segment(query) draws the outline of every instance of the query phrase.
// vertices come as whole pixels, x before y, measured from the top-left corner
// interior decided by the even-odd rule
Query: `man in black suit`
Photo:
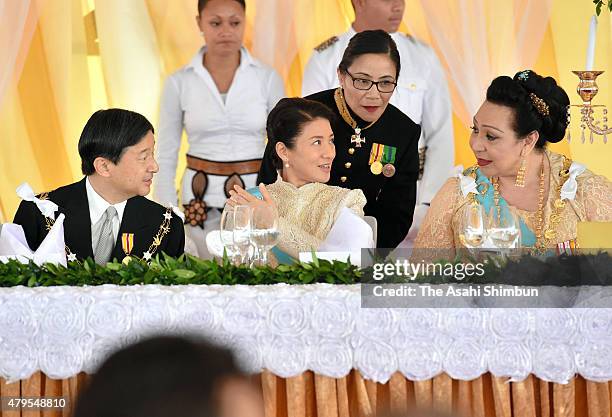
[[[81,135],[78,146],[84,178],[80,181],[41,195],[41,199],[47,198],[59,206],[59,213],[65,213],[64,232],[68,260],[84,259],[91,256],[100,265],[114,259],[121,261],[128,257],[137,257],[148,260],[157,253],[163,252],[175,257],[183,254],[185,238],[182,221],[173,211],[143,197],[149,193],[153,176],[158,170],[158,165],[154,158],[154,129],[145,117],[137,113],[120,109],[98,110],[88,121]],[[33,202],[22,201],[15,216],[14,223],[22,225],[29,245],[34,251],[40,245],[55,219],[44,217]]]

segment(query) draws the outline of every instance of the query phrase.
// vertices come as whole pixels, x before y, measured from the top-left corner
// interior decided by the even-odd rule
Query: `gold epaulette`
[[[317,52],[321,52],[328,48],[339,40],[340,39],[336,36],[332,36],[332,37],[326,40],[314,48]]]

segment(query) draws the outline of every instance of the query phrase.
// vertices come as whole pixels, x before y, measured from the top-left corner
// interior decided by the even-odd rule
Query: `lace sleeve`
[[[457,178],[450,178],[445,183],[433,199],[430,207],[417,235],[414,247],[427,249],[436,248],[454,248],[455,246],[452,225],[452,217],[456,206],[460,191]]]
[[[296,225],[281,217],[279,220],[279,226],[280,234],[278,246],[284,252],[297,259],[300,252],[309,252],[318,249],[322,241],[315,236],[308,233]]]
[[[349,191],[344,199],[344,203],[342,206],[348,208],[358,216],[363,217],[364,215],[363,207],[364,207],[367,201],[364,194],[363,194],[362,190],[358,189],[354,189]]]
[[[612,221],[612,183],[605,177],[600,175],[596,175],[587,170],[585,173],[578,177],[579,187],[579,197],[584,208],[587,220],[597,222],[608,222]]]

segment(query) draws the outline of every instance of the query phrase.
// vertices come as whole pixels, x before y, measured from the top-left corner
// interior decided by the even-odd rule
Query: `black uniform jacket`
[[[56,217],[61,213],[65,213],[64,232],[66,246],[80,259],[93,257],[90,215],[84,177],[81,181],[56,189],[48,194],[48,199],[56,203],[59,207]],[[166,208],[142,196],[136,196],[127,200],[115,246],[111,255],[111,259],[115,258],[120,261],[126,256],[121,242],[123,233],[134,233],[133,248],[131,252],[132,256],[142,257],[144,252],[148,250],[163,221]],[[45,218],[34,203],[27,201],[22,201],[15,215],[14,223],[19,224],[23,227],[27,241],[32,250],[36,250],[44,239],[47,233]],[[183,254],[185,241],[184,227],[180,218],[173,213],[170,225],[170,230],[164,237],[156,253],[164,252],[175,257]]]
[[[411,225],[416,201],[416,184],[419,169],[418,142],[421,130],[419,126],[393,105],[389,104],[377,122],[368,129],[363,130],[369,123],[362,120],[351,111],[351,115],[361,129],[361,136],[367,140],[360,148],[351,143],[351,137],[354,133],[354,129],[344,121],[335,103],[334,96],[335,88],[313,94],[304,98],[320,102],[328,106],[336,116],[332,128],[335,138],[336,156],[333,162],[330,180],[327,184],[353,189],[362,189],[368,202],[364,208],[365,215],[374,216],[377,220],[378,225],[377,248],[395,248],[405,237]],[[395,168],[395,175],[387,177],[381,173],[377,175],[371,172],[369,162],[370,153],[374,143],[396,147]],[[269,165],[263,164],[259,176],[264,183],[274,181],[276,173]]]

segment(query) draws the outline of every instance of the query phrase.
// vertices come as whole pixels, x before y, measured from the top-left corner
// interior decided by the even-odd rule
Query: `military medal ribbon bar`
[[[385,164],[382,169],[382,172],[385,177],[392,177],[395,173],[396,170],[394,166],[397,149],[396,147],[386,145],[384,147],[382,159],[382,164]]]
[[[370,155],[369,162],[371,172],[375,175],[379,175],[381,172],[386,177],[392,177],[395,173],[395,168],[394,166],[397,148],[392,146],[377,143],[373,143]]]

